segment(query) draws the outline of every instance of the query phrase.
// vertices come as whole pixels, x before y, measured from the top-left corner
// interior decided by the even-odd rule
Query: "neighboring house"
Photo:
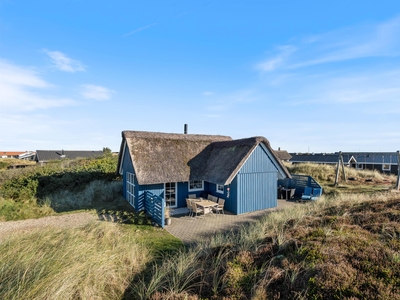
[[[26,152],[25,152],[19,155],[18,158],[19,159],[23,160],[27,160],[31,161],[35,160],[36,154],[36,152],[28,151]]]
[[[288,161],[294,164],[303,163],[329,164],[334,165],[338,163],[339,157],[339,153],[332,153],[328,154],[324,153],[292,153],[292,158]],[[351,164],[356,162],[354,158],[351,154],[346,154],[342,153],[344,165],[349,166],[351,166]]]
[[[170,208],[181,207],[186,207],[186,199],[190,193],[199,196],[209,194],[225,199],[225,210],[238,214],[269,208],[277,206],[277,179],[291,178],[288,172],[274,152],[266,138],[256,137],[234,140],[227,136],[212,135],[174,134],[151,132],[129,131],[123,131],[118,163],[118,171],[123,177],[123,195],[137,211],[144,209],[144,200],[146,191],[162,198]]]
[[[396,152],[343,152],[342,154],[344,163],[346,166],[358,169],[376,170],[385,173],[398,175],[398,157]],[[317,154],[300,153],[292,154],[292,158],[288,161],[294,164],[299,163],[307,163],[330,164],[336,165],[339,159],[339,152],[329,154],[325,154],[321,153]]]
[[[351,164],[351,167],[358,169],[376,170],[385,173],[398,175],[398,156],[396,152],[354,152],[348,153],[346,152],[347,155],[352,155],[356,161]]]
[[[281,150],[279,147],[278,150],[274,150],[277,157],[282,161],[288,162],[292,157],[293,156],[286,151],[287,150]]]
[[[81,150],[77,151],[61,150],[37,150],[36,153],[36,157],[35,159],[37,163],[43,164],[53,160],[69,159],[84,158],[94,157],[98,157],[103,155],[103,151],[89,151]]]
[[[0,151],[0,158],[18,158],[18,156],[25,153],[25,152],[9,151]]]

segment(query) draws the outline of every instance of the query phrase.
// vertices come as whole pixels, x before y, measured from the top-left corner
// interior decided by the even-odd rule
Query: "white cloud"
[[[123,37],[131,35],[144,30],[157,25],[157,23],[152,23],[134,30],[122,36],[125,36]]]
[[[322,64],[362,58],[375,57],[388,57],[400,55],[400,44],[397,37],[400,35],[400,16],[386,22],[372,25],[365,25],[357,27],[341,29],[321,35],[318,37],[314,37],[312,42],[307,45],[302,45],[304,52],[301,54],[305,57],[298,57],[298,61],[294,62],[289,68],[297,68]]]
[[[68,57],[63,53],[58,51],[52,51],[44,50],[44,51],[50,58],[52,62],[55,66],[58,69],[65,72],[69,72],[73,73],[79,71],[85,71],[85,67],[80,61],[72,59]]]
[[[295,69],[324,64],[351,60],[363,58],[382,57],[391,57],[400,56],[400,41],[398,37],[400,34],[400,17],[396,17],[385,22],[374,24],[366,24],[336,30],[318,35],[310,35],[310,36],[290,45],[284,45],[277,48],[277,54],[257,64],[256,68],[264,72],[270,72],[280,70]]]
[[[106,100],[110,99],[114,91],[104,87],[96,85],[86,84],[87,85],[82,85],[83,90],[81,94],[84,98],[103,101],[101,100]]]
[[[38,109],[44,109],[54,107],[59,107],[68,105],[72,105],[76,102],[68,98],[56,97],[42,93],[52,86],[40,77],[34,70],[24,67],[17,66],[3,60],[0,60],[0,106],[3,109],[23,111],[30,111]]]
[[[292,53],[296,51],[296,47],[289,45],[284,45],[286,46],[282,46],[278,47],[278,54],[258,64],[257,64],[256,68],[261,70],[265,72],[268,72],[273,71],[285,63],[285,62]]]

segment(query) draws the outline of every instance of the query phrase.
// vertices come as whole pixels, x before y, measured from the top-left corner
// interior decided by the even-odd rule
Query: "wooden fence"
[[[145,194],[144,199],[144,205],[146,214],[151,217],[152,220],[163,228],[164,228],[165,224],[165,203],[164,199],[147,191],[143,194]]]
[[[294,188],[296,189],[295,194],[295,196],[301,196],[304,192],[305,187],[320,188],[322,188],[320,184],[312,177],[307,175],[303,175],[291,174],[292,178],[279,179],[278,181],[278,185],[288,188]]]

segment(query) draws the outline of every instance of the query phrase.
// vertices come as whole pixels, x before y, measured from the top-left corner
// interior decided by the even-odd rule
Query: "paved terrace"
[[[212,214],[200,215],[196,218],[190,217],[188,215],[188,211],[186,208],[173,210],[171,214],[172,220],[172,224],[164,227],[170,233],[181,240],[186,244],[194,243],[201,239],[217,233],[217,232],[230,231],[241,226],[242,225],[254,222],[263,216],[269,213],[289,206],[300,205],[293,201],[280,200],[279,198],[277,207],[259,211],[238,215],[234,215],[225,211],[225,215],[221,214]]]

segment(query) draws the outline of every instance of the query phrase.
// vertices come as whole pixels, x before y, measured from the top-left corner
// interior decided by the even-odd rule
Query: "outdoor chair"
[[[294,198],[296,189],[295,188],[291,188],[290,192],[289,199],[293,199]]]
[[[190,200],[191,206],[192,206],[192,210],[194,215],[194,218],[196,218],[198,213],[203,213],[204,215],[204,209],[200,207],[197,206],[195,201]]]
[[[303,194],[302,195],[301,200],[311,200],[312,194],[312,188],[310,187],[306,187]]]
[[[188,197],[190,199],[196,199],[196,194],[189,194]]]
[[[191,217],[193,213],[192,205],[191,204],[191,200],[188,198],[186,198],[186,202],[187,208],[189,211],[189,212],[188,216]]]
[[[207,200],[213,200],[213,196],[210,194],[208,194]]]
[[[322,194],[322,189],[320,188],[314,188],[312,194],[312,196],[310,200],[314,201],[318,199]]]
[[[217,204],[214,208],[213,206],[213,211],[214,209],[216,213],[220,212],[221,210],[224,215],[224,206],[225,200],[221,198],[219,198],[218,201],[218,206]]]

